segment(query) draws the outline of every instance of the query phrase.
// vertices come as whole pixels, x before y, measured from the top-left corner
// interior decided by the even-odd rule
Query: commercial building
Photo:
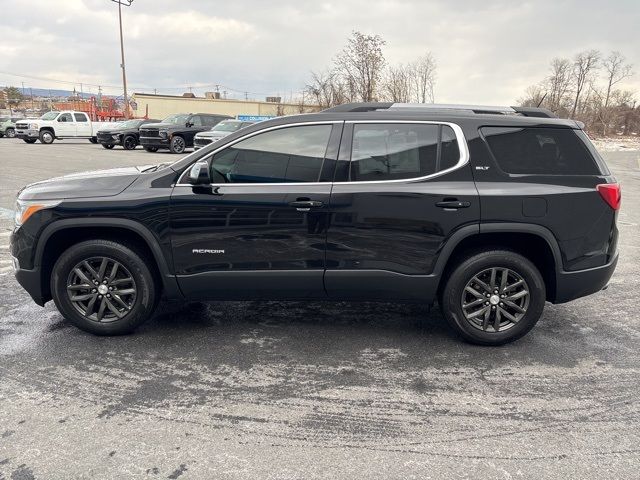
[[[278,97],[267,98],[274,101],[263,101],[228,99],[217,98],[216,92],[207,93],[205,98],[199,98],[189,94],[182,96],[136,93],[131,96],[132,114],[137,117],[142,117],[146,115],[150,118],[161,119],[169,115],[179,113],[212,113],[228,115],[235,117],[239,115],[270,116],[278,116],[312,112],[320,110],[318,106],[290,103],[282,103]]]

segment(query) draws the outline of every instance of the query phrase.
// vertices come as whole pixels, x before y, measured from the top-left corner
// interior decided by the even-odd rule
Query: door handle
[[[448,209],[453,209],[453,210],[461,208],[466,208],[470,207],[471,203],[467,201],[451,200],[443,200],[445,201],[436,202],[436,206],[441,208]]]
[[[289,206],[296,208],[296,210],[305,212],[310,210],[312,208],[318,208],[323,206],[323,202],[319,201],[307,200],[297,200],[289,203]]]

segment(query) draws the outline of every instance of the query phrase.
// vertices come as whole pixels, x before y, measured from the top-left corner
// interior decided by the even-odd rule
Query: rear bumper
[[[553,303],[565,303],[575,299],[595,293],[605,288],[614,272],[618,261],[618,254],[616,254],[609,264],[585,270],[567,272],[563,271],[556,275],[556,295]]]

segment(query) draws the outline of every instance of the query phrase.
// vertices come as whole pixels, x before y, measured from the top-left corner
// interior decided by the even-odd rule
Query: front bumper
[[[607,285],[616,268],[618,260],[618,253],[614,257],[609,263],[602,266],[584,270],[576,271],[561,271],[556,276],[556,294],[553,303],[565,303],[578,298],[592,294],[604,289]]]
[[[105,145],[121,145],[121,140],[122,136],[118,136],[118,139],[114,139],[111,135],[103,135],[99,134],[96,136],[98,143]]]
[[[36,304],[40,306],[44,306],[46,302],[51,299],[50,294],[43,292],[42,285],[42,279],[39,267],[32,270],[21,269],[19,268],[15,270],[15,276],[18,282],[28,293]]]
[[[39,136],[39,131],[37,130],[17,130],[15,132],[16,134],[16,138],[22,139],[26,138],[28,139],[32,138],[37,139]]]
[[[139,140],[140,144],[144,147],[168,148],[170,143],[170,138],[156,137],[143,137],[141,136]]]

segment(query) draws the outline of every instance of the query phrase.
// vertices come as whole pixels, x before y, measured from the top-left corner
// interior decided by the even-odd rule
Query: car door
[[[84,113],[73,113],[76,129],[76,136],[81,137],[88,137],[92,136],[92,127],[86,114]]]
[[[76,137],[76,124],[73,118],[71,113],[62,113],[57,117],[55,129],[55,135],[58,137]]]
[[[213,183],[205,187],[188,185],[182,178],[173,191],[170,210],[170,222],[174,266],[180,287],[187,297],[209,299],[260,298],[315,298],[324,296],[323,279],[325,264],[325,241],[330,193],[342,122],[324,122],[277,126],[250,133],[211,153],[205,159],[210,166]]]
[[[193,146],[193,139],[196,133],[207,130],[211,127],[206,127],[203,122],[203,118],[199,115],[193,115],[188,119],[189,128],[185,129],[184,136],[188,146]]]
[[[453,232],[463,227],[478,228],[480,214],[478,197],[468,160],[468,149],[461,129],[456,125],[430,122],[386,121],[346,122],[330,205],[331,221],[328,229],[325,286],[330,297],[356,299],[360,297],[417,300],[432,300],[439,281],[433,273],[440,250]]]

